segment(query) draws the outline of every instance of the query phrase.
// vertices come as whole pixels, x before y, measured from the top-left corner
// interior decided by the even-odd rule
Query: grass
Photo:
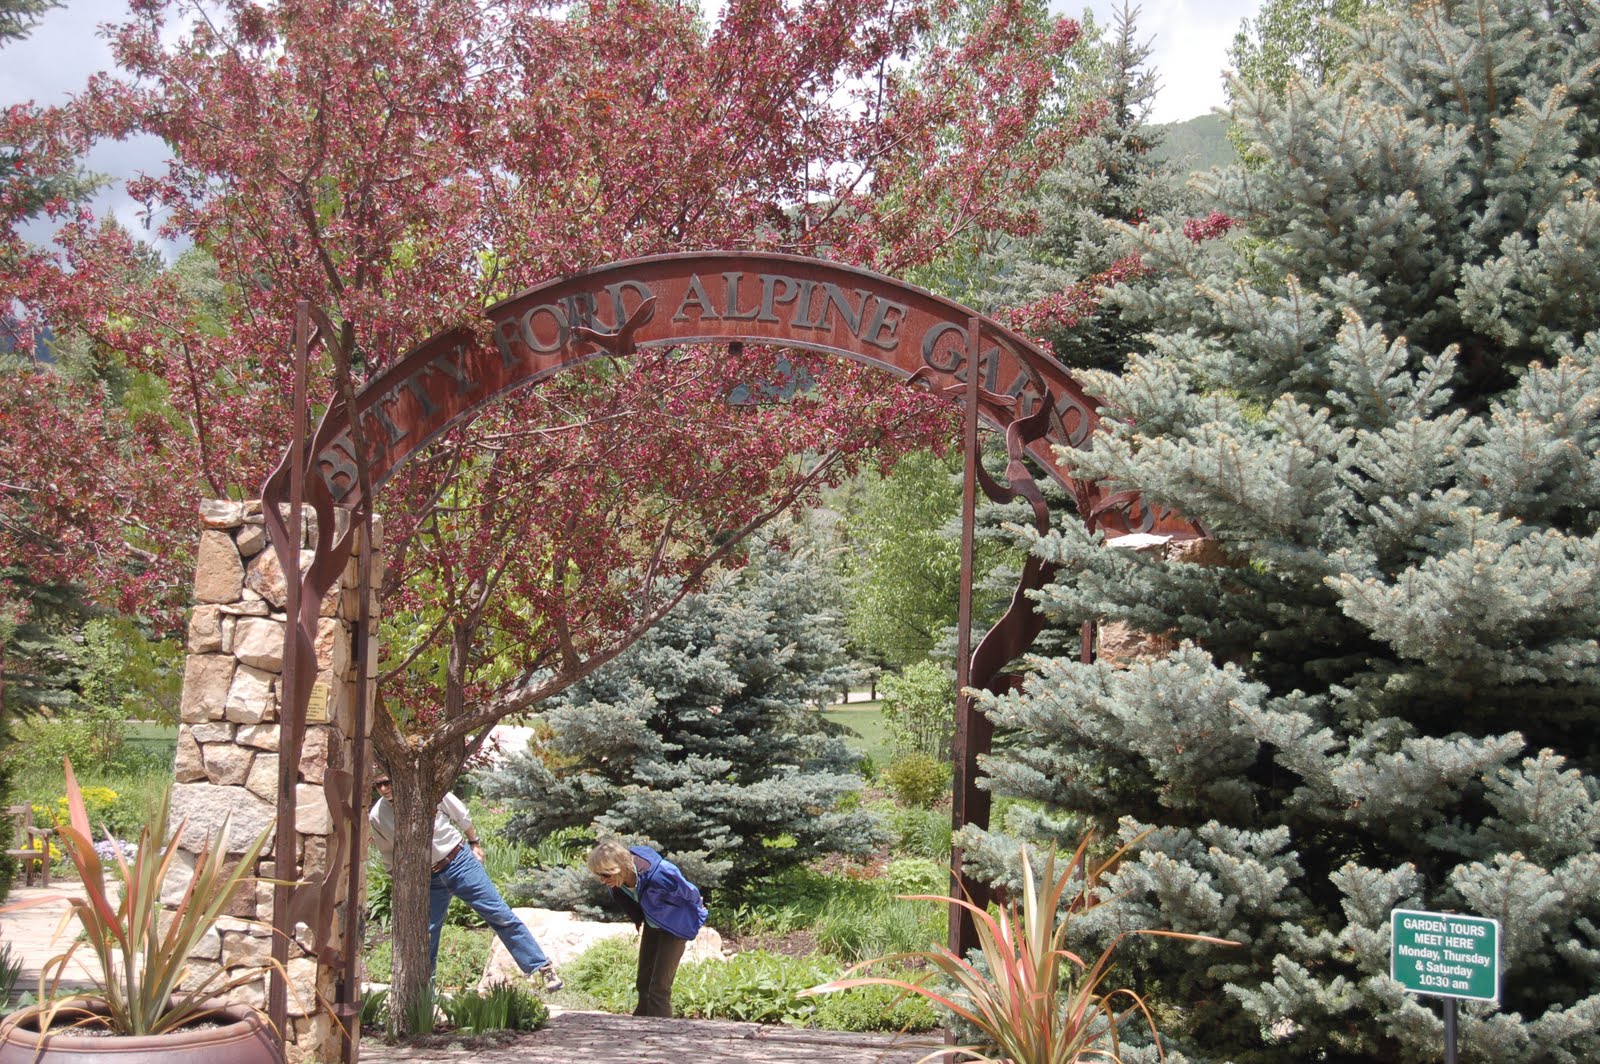
[[[846,743],[851,749],[868,757],[880,768],[888,764],[894,757],[894,746],[884,721],[880,703],[854,703],[850,709],[836,708],[823,711],[823,716],[829,721],[843,726],[853,733],[845,736]]]

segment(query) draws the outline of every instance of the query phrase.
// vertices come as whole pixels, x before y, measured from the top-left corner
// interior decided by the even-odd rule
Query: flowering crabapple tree
[[[6,283],[24,309],[23,325],[76,331],[127,372],[158,384],[166,407],[121,431],[193,481],[142,486],[170,502],[150,509],[177,538],[199,492],[252,493],[285,447],[294,303],[310,299],[337,324],[316,368],[345,395],[435,330],[480,321],[483,306],[549,277],[605,261],[670,250],[729,247],[817,254],[895,274],[919,267],[982,233],[1028,231],[1027,191],[1087,122],[1064,112],[1063,61],[1079,30],[1019,0],[734,0],[710,21],[693,5],[635,0],[558,4],[521,0],[222,0],[135,0],[131,21],[109,30],[119,70],[98,75],[69,106],[6,116],[37,159],[69,157],[100,138],[154,133],[171,148],[167,170],[132,181],[164,238],[190,241],[215,259],[217,285],[197,301],[170,271],[130,274],[131,241],[68,203],[56,203],[57,246],[8,259]],[[878,462],[949,437],[949,413],[920,393],[888,394],[862,370],[790,355],[814,388],[785,402],[730,406],[729,389],[771,375],[772,352],[753,347],[737,352],[690,349],[593,364],[500,404],[412,461],[385,489],[390,551],[382,592],[389,629],[373,741],[395,780],[397,869],[394,902],[396,1000],[409,1000],[426,986],[426,854],[433,808],[498,718],[538,704],[619,653],[709,567],[737,563],[742,536],[870,454]],[[150,563],[182,569],[193,553],[173,549]]]

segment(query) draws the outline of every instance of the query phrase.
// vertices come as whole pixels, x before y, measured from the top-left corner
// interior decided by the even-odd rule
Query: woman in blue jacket
[[[672,1017],[671,992],[676,972],[688,943],[695,938],[709,915],[697,887],[684,877],[678,867],[647,846],[625,846],[619,839],[602,839],[590,853],[587,864],[632,919],[636,927],[642,927],[636,984],[639,999],[634,1016]]]

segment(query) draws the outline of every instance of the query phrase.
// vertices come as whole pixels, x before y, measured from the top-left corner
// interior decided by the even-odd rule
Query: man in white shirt
[[[429,912],[430,968],[436,964],[442,928],[452,895],[458,897],[476,911],[495,932],[525,975],[540,974],[545,991],[556,992],[565,985],[529,930],[502,899],[483,866],[483,851],[465,804],[448,792],[439,803],[434,822]],[[368,815],[372,839],[386,867],[393,869],[394,810],[390,799],[391,779],[380,769],[374,782],[380,796]]]

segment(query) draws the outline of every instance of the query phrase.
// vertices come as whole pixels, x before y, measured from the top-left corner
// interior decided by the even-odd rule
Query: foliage
[[[902,857],[891,860],[885,872],[884,888],[892,894],[935,894],[948,886],[950,875],[948,868],[935,861],[917,857]]]
[[[942,531],[960,513],[959,455],[924,452],[905,455],[886,476],[869,476],[844,523],[850,549],[844,568],[850,584],[847,624],[851,641],[891,667],[903,667],[926,658],[945,628],[955,624],[960,572],[959,542]]]
[[[1346,71],[1336,83],[1247,92],[1233,110],[1256,161],[1205,180],[1224,227],[1189,236],[1176,216],[1127,234],[1157,280],[1112,296],[1153,331],[1125,373],[1091,380],[1113,416],[1073,465],[1080,475],[1126,484],[1204,524],[1214,541],[1143,552],[1109,549],[1071,520],[1036,541],[1035,550],[1064,569],[1039,599],[1053,621],[1069,628],[1090,619],[1170,638],[1171,652],[1116,663],[1037,660],[1022,690],[981,700],[1005,742],[987,764],[994,792],[1047,802],[1035,837],[1056,838],[1076,820],[1149,842],[1107,881],[1116,898],[1083,922],[1102,941],[1128,925],[1219,929],[1245,946],[1215,959],[1163,941],[1133,943],[1120,962],[1174,1005],[1167,1033],[1188,1058],[1246,1064],[1434,1058],[1439,1046],[1438,1004],[1403,993],[1389,976],[1388,916],[1395,907],[1496,915],[1507,927],[1500,1003],[1462,1005],[1461,1057],[1524,1064],[1600,1059],[1599,935],[1600,681],[1600,478],[1600,339],[1597,321],[1600,7],[1516,0],[1419,5],[1354,26]],[[970,833],[962,841],[988,874],[1004,879],[1016,840]]]
[[[821,950],[847,963],[858,962],[874,956],[925,949],[946,936],[948,923],[938,910],[890,896],[886,883],[872,891],[844,895],[820,914],[812,929]],[[941,892],[949,887],[947,875],[931,889]]]
[[[179,989],[193,951],[213,929],[234,891],[253,880],[251,873],[269,834],[266,829],[232,861],[228,850],[231,815],[225,816],[215,838],[207,838],[197,854],[184,897],[170,912],[160,901],[164,880],[174,866],[187,819],[169,837],[166,801],[139,834],[137,855],[130,861],[117,854],[116,873],[121,885],[121,900],[114,906],[108,898],[104,867],[95,849],[84,801],[69,761],[65,768],[70,821],[57,827],[58,838],[77,871],[84,897],[66,897],[85,934],[66,951],[41,965],[40,997],[54,996],[74,952],[86,942],[99,963],[99,980],[87,996],[105,1004],[105,1026],[116,1035],[163,1034],[204,1019],[216,1010],[216,998],[260,976],[255,972],[228,980],[220,969],[186,989]],[[59,1001],[41,1007],[40,1031],[48,1031],[59,1015],[74,1013]],[[24,904],[42,904],[62,900],[58,894]]]
[[[74,581],[171,631],[188,584],[197,497],[252,493],[288,441],[290,383],[285,334],[301,299],[327,311],[332,323],[312,370],[348,396],[430,333],[479,322],[481,308],[541,280],[630,255],[723,245],[819,254],[894,273],[934,259],[966,234],[1027,229],[1031,214],[1020,196],[1080,129],[1076,120],[1040,121],[1058,103],[1061,62],[1079,28],[1018,0],[951,7],[920,0],[756,0],[704,18],[698,6],[640,1],[562,5],[436,0],[422,16],[376,0],[276,0],[201,10],[183,0],[153,0],[105,31],[118,67],[58,107],[0,115],[0,143],[24,143],[20,180],[59,172],[96,142],[147,133],[167,144],[172,161],[128,190],[160,219],[159,238],[191,242],[216,262],[211,276],[152,265],[129,235],[54,199],[45,213],[62,224],[51,250],[21,247],[14,201],[0,195],[0,286],[20,305],[25,347],[45,328],[78,338],[112,372],[90,384],[27,365],[27,387],[0,388],[0,466],[20,487],[0,495],[0,556],[26,567],[33,584]],[[802,357],[819,389],[786,402],[732,407],[724,397],[769,369],[773,352],[753,345],[741,352],[695,348],[594,361],[538,388],[503,397],[470,426],[446,434],[386,482],[385,645],[372,742],[397,783],[397,846],[414,853],[437,803],[496,719],[548,700],[625,648],[760,524],[874,454],[894,455],[949,434],[943,402],[908,389],[885,390],[861,368]],[[403,998],[422,986],[423,884],[406,873],[394,900]],[[136,382],[120,394],[108,377]]]
[[[113,763],[120,752],[126,733],[126,715],[118,709],[76,701],[55,712],[38,726],[26,728],[29,756],[36,756],[51,763],[69,760],[97,768]]]
[[[388,1020],[390,992],[387,987],[371,987],[363,989],[361,1002],[360,1021],[362,1027],[387,1025]]]
[[[10,941],[0,942],[0,1009],[8,1009],[18,979],[24,966],[24,958],[16,954]]]
[[[897,800],[904,805],[924,809],[930,808],[950,793],[952,770],[950,763],[920,752],[912,752],[897,756],[884,771],[884,779]]]
[[[1035,880],[1027,849],[1021,851],[1022,903],[1008,902],[997,917],[969,901],[926,895],[908,898],[962,907],[974,919],[983,969],[943,946],[886,957],[883,961],[924,961],[957,988],[952,994],[936,988],[925,977],[915,982],[896,975],[853,976],[849,974],[882,962],[871,960],[855,966],[844,977],[804,991],[805,997],[863,986],[888,986],[921,996],[981,1031],[986,1043],[932,1052],[923,1060],[933,1060],[950,1051],[987,1064],[1065,1064],[1093,1060],[1119,1061],[1125,1019],[1138,1015],[1155,1031],[1155,1020],[1141,998],[1131,990],[1102,991],[1115,946],[1127,935],[1157,935],[1228,945],[1220,938],[1135,929],[1121,934],[1091,963],[1066,947],[1074,917],[1099,904],[1098,882],[1128,848],[1124,847],[1094,867],[1087,856],[1093,838],[1086,836],[1058,876],[1055,852],[1048,856],[1039,882]],[[1130,1003],[1119,1009],[1119,998]]]
[[[440,989],[475,988],[483,973],[493,946],[493,933],[487,929],[458,927],[447,923],[442,929],[439,953],[433,981]],[[373,938],[364,954],[365,967],[370,981],[391,982],[393,971],[393,941],[388,935]]]
[[[939,862],[948,862],[951,853],[952,823],[948,812],[927,809],[917,806],[899,806],[890,811],[888,817],[890,827],[896,838],[896,849],[909,855]]]
[[[35,157],[29,150],[32,146],[25,137],[0,136],[0,178],[4,178],[3,191],[12,215],[20,219],[32,217],[53,200],[85,194],[94,186],[73,168],[66,167],[61,160]],[[26,36],[40,17],[48,10],[62,6],[60,0],[0,0],[0,49]],[[8,322],[10,307],[0,312],[0,354],[10,348]],[[0,238],[0,258],[15,252]],[[30,105],[12,105],[28,115],[34,112]]]
[[[933,758],[948,760],[951,754],[955,708],[954,679],[950,670],[930,660],[924,660],[908,665],[898,673],[886,675],[882,682],[882,713],[898,754],[919,753]]]
[[[1237,73],[1238,85],[1230,90],[1231,96],[1243,86],[1265,87],[1281,98],[1293,79],[1305,79],[1315,86],[1335,81],[1351,59],[1350,28],[1366,13],[1383,10],[1391,6],[1390,0],[1264,0],[1254,19],[1244,19],[1228,53],[1229,64]]]
[[[824,1030],[856,1032],[883,1032],[914,1033],[932,1030],[939,1025],[939,1016],[931,1004],[921,997],[905,994],[892,987],[866,986],[827,996],[816,1001],[816,1010],[809,1019],[809,1026]]]
[[[366,893],[365,902],[366,921],[369,926],[381,930],[389,927],[392,917],[392,903],[393,879],[387,866],[375,852],[369,852],[365,870]]]
[[[4,701],[0,708],[13,721],[49,714],[71,704],[74,687],[78,679],[74,637],[94,612],[82,599],[81,589],[56,580],[34,580],[8,559],[0,568],[0,648],[5,668]],[[5,402],[4,390],[0,390],[0,406]],[[0,436],[0,451],[8,445]],[[7,467],[0,459],[0,470]]]
[[[110,771],[84,772],[80,784],[91,826],[124,841],[135,840],[144,825],[152,821],[172,781],[171,763],[168,759],[157,769],[146,769],[136,772]],[[30,765],[31,773],[19,777],[14,797],[33,805],[36,823],[51,826],[70,822],[69,800],[64,793],[65,783],[58,770],[39,772],[40,765]],[[31,749],[20,745],[16,749]]]
[[[725,960],[706,959],[681,966],[674,985],[674,1012],[681,1017],[825,1027],[842,1030],[923,1030],[935,1025],[931,1009],[889,1008],[881,993],[845,999],[829,1008],[803,1000],[797,995],[805,988],[838,972],[838,964],[825,958],[796,958],[757,950],[738,954]],[[637,946],[631,938],[612,938],[596,944],[562,968],[567,985],[603,1011],[625,1013],[633,1009]]]
[[[176,724],[182,688],[184,648],[178,639],[154,639],[128,618],[98,617],[85,624],[75,660],[82,676],[77,699],[89,710],[106,719],[151,720],[165,724]]]
[[[1043,176],[1035,196],[1041,222],[1038,232],[1002,241],[993,258],[993,278],[982,299],[986,305],[1004,309],[1009,324],[1040,339],[1069,369],[1118,367],[1133,344],[1138,328],[1115,307],[1102,304],[1101,289],[1143,275],[1138,259],[1118,254],[1107,233],[1108,223],[1135,223],[1184,204],[1181,175],[1160,155],[1162,132],[1147,121],[1158,85],[1158,73],[1148,66],[1150,46],[1138,39],[1137,7],[1124,3],[1114,10],[1110,35],[1099,44],[1098,76],[1093,85],[1103,111],[1094,127],[1070,147],[1062,161]]]
[[[705,892],[741,897],[744,884],[832,851],[867,853],[879,839],[876,819],[865,812],[840,808],[841,798],[860,789],[850,754],[838,739],[824,735],[811,704],[837,686],[833,673],[844,663],[835,618],[823,607],[812,554],[800,542],[767,540],[740,573],[720,577],[706,591],[692,595],[616,662],[573,687],[545,716],[549,736],[535,753],[515,756],[485,781],[486,792],[504,800],[517,812],[507,828],[515,839],[531,844],[560,829],[581,828],[650,840]],[[555,891],[564,883],[587,893],[548,895],[553,903],[599,900],[586,871],[556,870],[545,879]]]
[[[527,1031],[539,1029],[549,1021],[549,1011],[546,1005],[535,997],[527,986],[498,980],[483,992],[468,991],[452,995],[442,995],[438,1003],[448,1025],[462,1033],[473,1034],[500,1030]]]

